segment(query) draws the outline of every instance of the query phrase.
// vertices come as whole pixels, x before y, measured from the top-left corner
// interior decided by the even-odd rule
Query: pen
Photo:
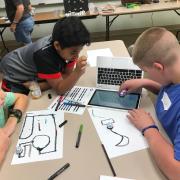
[[[52,180],[59,175],[71,165],[68,163],[65,164],[65,165],[58,170],[52,175],[48,178],[48,180]]]
[[[81,102],[70,99],[66,98],[64,99],[66,103],[71,103],[85,105]]]
[[[56,105],[55,111],[57,111],[60,104],[63,100],[63,96],[60,96],[58,100],[57,107]]]
[[[66,124],[67,122],[67,120],[66,120],[59,125],[60,128]]]
[[[65,105],[75,106],[82,107],[86,107],[86,105],[75,103],[67,102],[62,103]]]
[[[104,152],[109,165],[111,170],[113,174],[113,176],[116,176],[116,174],[111,162],[109,158],[105,148],[103,144],[101,144],[102,146],[102,148]]]
[[[78,136],[77,138],[75,147],[78,148],[79,146],[82,133],[83,129],[83,124],[81,124],[79,129]]]

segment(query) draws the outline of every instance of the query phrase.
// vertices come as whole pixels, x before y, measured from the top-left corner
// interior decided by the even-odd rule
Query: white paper
[[[137,151],[148,147],[148,145],[145,139],[142,135],[129,121],[126,116],[127,116],[128,111],[119,110],[115,110],[99,108],[93,108],[88,108],[91,118],[98,134],[102,143],[103,144],[104,144],[106,150],[109,157],[109,158],[113,158],[118,156],[123,155]]]
[[[105,176],[100,176],[100,180],[134,180],[136,179],[132,179],[122,178],[115,177]]]
[[[78,114],[83,114],[85,110],[85,107],[73,106],[69,105],[65,105],[64,103],[71,100],[74,102],[81,103],[79,104],[87,105],[93,94],[94,94],[95,88],[87,87],[74,86],[73,88],[64,95],[63,100],[57,110],[57,111],[61,111],[69,113]],[[48,108],[55,111],[56,107],[58,103],[59,99],[60,96],[57,96],[57,97]]]
[[[11,164],[18,164],[31,162],[47,160],[58,159],[63,157],[63,127],[59,128],[59,124],[61,124],[64,120],[64,114],[61,112],[54,112],[50,110],[40,110],[42,111],[37,111],[27,112],[24,120],[15,151]],[[21,148],[21,152],[17,153],[17,148]]]
[[[97,63],[96,62],[97,60],[97,56],[107,56],[112,57],[113,55],[110,49],[108,48],[104,48],[106,49],[101,49],[91,50],[87,51],[88,58],[87,61],[90,66],[91,67],[95,67]]]
[[[170,108],[171,104],[172,104],[170,99],[169,98],[168,94],[167,94],[165,91],[161,100],[163,104],[164,108],[164,110],[168,110]]]

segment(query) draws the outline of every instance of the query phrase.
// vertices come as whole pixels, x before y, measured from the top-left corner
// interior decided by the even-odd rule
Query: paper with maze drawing
[[[129,121],[126,116],[127,116],[128,111],[115,110],[100,108],[88,108],[88,110],[94,125],[102,143],[103,144],[104,144],[106,150],[109,157],[109,158],[113,158],[118,156],[123,155],[143,149],[148,147],[148,145],[145,139],[142,135],[141,132],[136,129]]]
[[[44,110],[40,111],[37,111],[27,112],[25,117],[19,137],[18,141],[12,161],[11,165],[16,164],[18,164],[31,162],[47,160],[58,159],[63,157],[63,127],[59,128],[58,126],[64,121],[64,116],[63,112],[55,112],[48,110]]]
[[[64,102],[67,102],[71,100],[74,102],[77,102],[84,105],[87,105],[93,94],[94,94],[95,88],[89,87],[85,87],[75,86],[63,96],[63,100],[60,104],[57,109],[57,111],[61,111],[76,114],[83,114],[85,110],[85,107],[74,106],[70,105],[65,105]],[[60,96],[57,96],[57,97],[48,108],[55,111],[56,107],[58,103],[59,99]]]

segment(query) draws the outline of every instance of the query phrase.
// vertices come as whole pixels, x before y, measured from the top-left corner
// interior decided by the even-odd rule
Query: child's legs
[[[19,93],[27,95],[29,94],[29,89],[27,89],[24,85],[18,84],[8,81],[4,79],[3,78],[1,87],[4,91],[9,92]]]

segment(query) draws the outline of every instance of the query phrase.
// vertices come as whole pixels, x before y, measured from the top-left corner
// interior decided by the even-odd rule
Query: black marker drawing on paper
[[[30,157],[34,154],[38,154],[40,156],[43,154],[49,154],[57,151],[57,128],[55,120],[55,114],[52,113],[48,114],[43,114],[35,115],[31,113],[27,113],[19,138],[18,144],[16,149],[16,153],[18,156],[18,158]]]
[[[112,118],[108,118],[101,116],[96,115],[93,109],[92,108],[92,113],[93,117],[97,118],[101,118],[102,119],[101,122],[102,125],[107,127],[107,129],[111,131],[113,133],[119,136],[120,138],[119,142],[116,144],[114,145],[119,147],[126,146],[129,144],[129,137],[128,137],[125,135],[120,134],[113,130],[113,127],[114,129],[113,123],[115,123],[115,120]]]

